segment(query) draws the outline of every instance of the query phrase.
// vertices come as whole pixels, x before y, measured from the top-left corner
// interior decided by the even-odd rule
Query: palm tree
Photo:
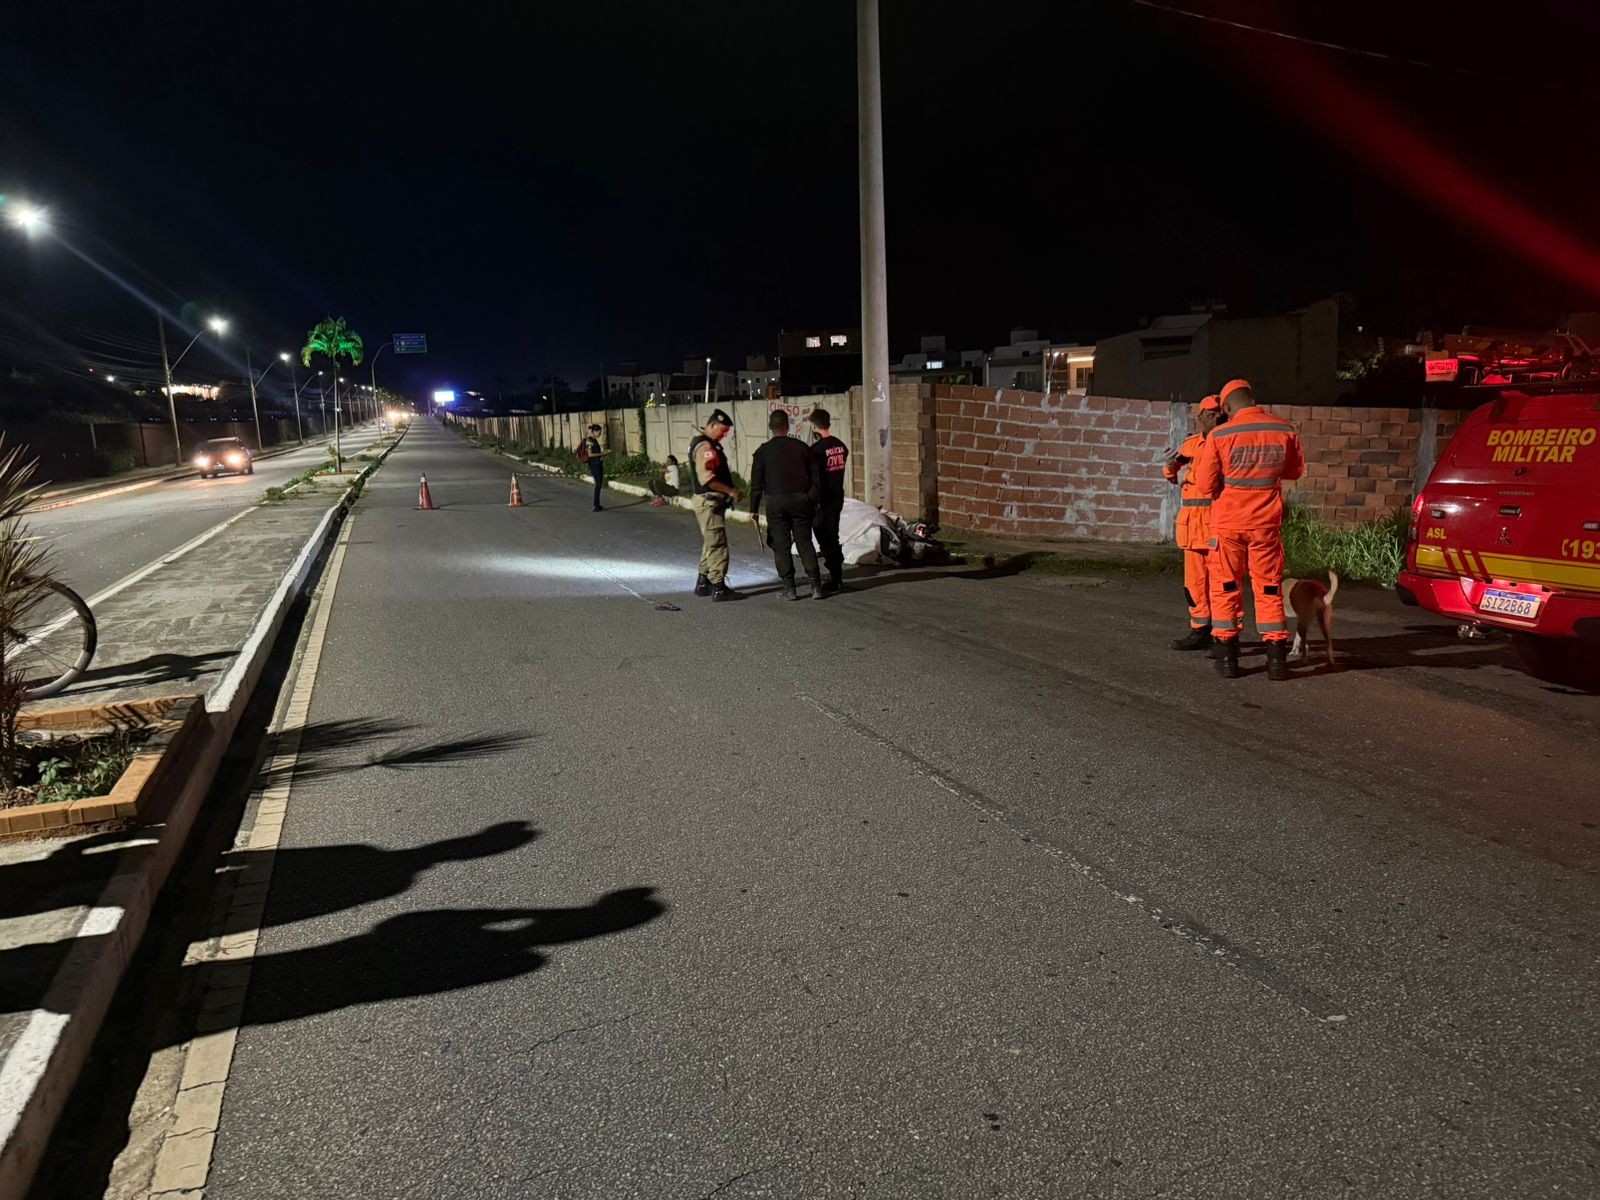
[[[335,440],[334,445],[335,473],[342,471],[342,460],[340,436],[340,411],[338,397],[338,374],[340,358],[348,358],[353,366],[361,364],[364,348],[361,336],[349,328],[345,319],[328,316],[309,332],[307,342],[301,352],[302,364],[307,367],[311,366],[314,354],[321,353],[331,361],[335,392]]]
[[[13,651],[23,647],[13,645],[16,630],[26,629],[29,616],[48,598],[51,575],[49,555],[43,544],[29,535],[22,518],[28,507],[37,500],[42,487],[31,483],[38,460],[25,458],[26,446],[6,448],[0,436],[0,783],[14,785],[19,767],[17,759],[17,719],[27,694],[28,676],[26,664]]]

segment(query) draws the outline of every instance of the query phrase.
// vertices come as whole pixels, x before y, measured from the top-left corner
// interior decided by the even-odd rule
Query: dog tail
[[[1339,586],[1340,580],[1338,573],[1330,568],[1328,571],[1330,585],[1324,599],[1325,604],[1331,604],[1335,596]]]

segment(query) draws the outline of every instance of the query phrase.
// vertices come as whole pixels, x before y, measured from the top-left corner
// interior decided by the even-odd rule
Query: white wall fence
[[[810,413],[819,406],[829,411],[835,429],[842,434],[851,428],[852,399],[847,393],[776,399],[749,399],[709,404],[686,404],[644,409],[620,409],[538,415],[454,418],[474,424],[482,435],[497,437],[509,445],[528,448],[561,447],[575,450],[591,424],[601,425],[606,445],[630,455],[644,453],[655,462],[664,463],[669,452],[687,466],[687,447],[714,410],[720,407],[734,419],[734,427],[724,442],[733,469],[748,480],[753,452],[767,438],[768,418],[775,407],[787,410],[791,419],[791,433],[807,442],[811,436]]]

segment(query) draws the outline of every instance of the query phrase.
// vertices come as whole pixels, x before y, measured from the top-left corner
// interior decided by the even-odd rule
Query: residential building
[[[863,376],[860,330],[856,328],[838,328],[780,332],[780,391],[783,396],[841,393],[861,384]]]
[[[625,364],[619,373],[607,373],[605,380],[607,397],[620,391],[627,393],[638,403],[646,403],[652,396],[659,397],[667,393],[672,374],[665,372],[642,372],[636,364]]]
[[[1215,308],[1156,318],[1145,328],[1101,340],[1094,351],[1094,386],[1099,395],[1195,402],[1236,376],[1250,379],[1263,403],[1333,405],[1348,385],[1339,379],[1342,301],[1333,297],[1287,314],[1257,318],[1234,318]]]
[[[985,355],[981,350],[951,351],[947,349],[946,340],[942,335],[922,335],[918,352],[904,356],[899,362],[891,363],[891,377],[895,382],[941,384],[981,384]]]
[[[665,389],[668,404],[699,403],[708,396],[711,401],[740,399],[738,374],[720,368],[713,359],[684,359],[682,372],[671,375]]]
[[[746,398],[777,397],[781,392],[781,374],[777,362],[764,355],[754,355],[746,357],[745,368],[738,373],[738,387],[740,396]]]

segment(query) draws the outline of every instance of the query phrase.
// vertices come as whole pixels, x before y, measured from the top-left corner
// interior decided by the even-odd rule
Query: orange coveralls
[[[1268,643],[1290,639],[1282,593],[1284,562],[1281,528],[1284,513],[1280,481],[1300,479],[1304,472],[1304,457],[1293,424],[1255,405],[1239,410],[1211,433],[1202,456],[1195,465],[1195,487],[1215,499],[1211,509],[1212,536],[1211,597],[1213,637],[1221,641],[1238,639],[1243,623],[1243,582],[1247,571],[1253,584],[1257,630]]]
[[[1205,434],[1193,434],[1184,440],[1178,452],[1190,462],[1178,467],[1163,465],[1165,478],[1180,485],[1180,507],[1176,522],[1176,543],[1184,552],[1184,590],[1193,629],[1202,629],[1211,626],[1211,607],[1208,568],[1211,538],[1210,510],[1214,501],[1210,495],[1201,491],[1196,482],[1196,469],[1208,440]]]

